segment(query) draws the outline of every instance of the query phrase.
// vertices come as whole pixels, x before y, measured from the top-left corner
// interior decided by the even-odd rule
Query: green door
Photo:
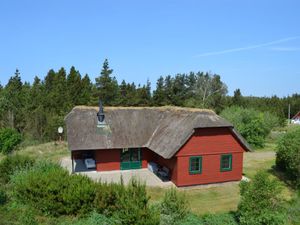
[[[138,148],[132,148],[130,149],[125,149],[121,150],[121,170],[137,169],[141,168],[141,156],[140,149]]]

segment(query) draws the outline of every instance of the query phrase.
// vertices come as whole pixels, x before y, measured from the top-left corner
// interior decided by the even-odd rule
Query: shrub
[[[185,217],[186,218],[180,221],[180,225],[196,225],[194,224],[200,225],[204,225],[202,218],[201,218],[198,216],[194,214],[190,213]]]
[[[98,185],[96,193],[95,204],[96,208],[98,212],[107,216],[111,216],[120,209],[119,200],[119,198],[123,195],[125,195],[126,189],[125,191],[125,186],[123,184],[119,184],[111,183],[109,184],[106,183]]]
[[[15,199],[25,204],[29,204],[47,214],[55,215],[63,215],[84,213],[91,209],[95,195],[95,184],[89,179],[80,175],[70,176],[67,171],[56,164],[44,162],[40,162],[33,167],[27,170],[23,170],[13,175],[11,181],[13,190],[12,195]]]
[[[124,194],[120,195],[118,203],[120,208],[116,215],[121,220],[123,224],[159,224],[159,218],[154,209],[154,208],[149,207],[149,198],[147,194],[145,185],[141,183],[134,179],[132,179],[126,188]]]
[[[0,206],[5,204],[7,201],[7,197],[6,193],[2,187],[0,185]]]
[[[288,206],[288,214],[289,220],[291,224],[297,224],[299,225],[300,217],[300,189],[298,192],[298,196],[293,199]]]
[[[0,152],[2,152],[4,154],[8,154],[10,153],[17,148],[17,146],[21,143],[22,139],[20,133],[19,134],[16,130],[8,128],[4,128],[0,130]]]
[[[35,160],[31,158],[26,156],[16,155],[9,155],[0,161],[0,183],[5,183],[9,182],[10,178],[11,175],[16,171],[33,166]]]
[[[72,176],[68,176],[68,183],[67,188],[63,189],[62,192],[63,200],[65,205],[65,209],[67,214],[78,214],[76,213],[84,214],[90,212],[93,206],[93,204],[95,197],[95,186],[96,186],[88,177],[80,175],[74,175]]]
[[[30,209],[26,209],[26,210],[22,212],[19,218],[19,220],[20,224],[25,225],[38,225],[38,223],[35,217],[36,217],[35,213]]]
[[[261,112],[254,109],[249,109],[233,106],[222,111],[221,116],[225,118],[232,123],[235,127],[240,133],[248,142],[250,144],[255,147],[263,147],[264,145],[266,136],[270,133],[271,129],[279,125],[279,118],[270,113],[266,112]]]
[[[263,224],[274,225],[280,225],[285,224],[286,218],[283,207],[283,201],[281,195],[282,189],[278,181],[270,179],[269,174],[261,171],[256,174],[254,178],[251,182],[241,182],[240,186],[241,198],[237,211],[239,219],[241,225],[259,225]]]
[[[176,189],[172,188],[166,192],[163,199],[161,203],[161,224],[180,224],[181,220],[184,220],[187,215],[188,211],[188,204],[185,198],[185,196],[177,192]]]
[[[237,221],[235,220],[235,216],[232,214],[227,213],[225,214],[210,214],[203,217],[203,224],[206,225],[238,225]]]
[[[287,132],[278,142],[277,145],[276,162],[276,166],[285,173],[286,177],[291,181],[294,186],[299,187],[300,187],[300,128],[298,128]]]
[[[124,224],[159,224],[159,215],[154,208],[149,206],[149,198],[147,195],[145,186],[134,179],[132,179],[128,185],[129,186],[124,186],[123,183],[119,184],[103,184],[98,187],[95,202],[96,207],[98,212],[107,216],[111,216],[116,218]]]
[[[88,217],[84,218],[77,219],[76,221],[65,222],[58,224],[61,225],[118,225],[122,223],[116,219],[112,218],[109,218],[101,214],[99,214],[95,212],[92,212]]]

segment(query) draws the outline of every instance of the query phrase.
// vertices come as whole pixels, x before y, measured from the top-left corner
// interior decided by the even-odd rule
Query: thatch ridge
[[[105,106],[104,109],[108,111],[113,110],[123,109],[128,110],[134,110],[149,109],[163,111],[169,111],[167,110],[174,111],[183,111],[196,112],[200,112],[214,114],[216,113],[213,110],[209,109],[196,108],[186,107],[171,106],[167,105],[167,106],[126,106]],[[100,110],[98,106],[94,106],[78,105],[80,106],[76,106],[72,109],[92,109],[96,111]]]

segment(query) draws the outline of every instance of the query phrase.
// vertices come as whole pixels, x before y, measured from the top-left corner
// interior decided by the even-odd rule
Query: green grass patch
[[[37,145],[23,147],[21,148],[17,151],[12,154],[26,155],[38,160],[42,159],[47,160],[49,160],[55,162],[59,162],[61,158],[65,157],[66,156],[70,156],[70,153],[67,147],[67,143],[63,142],[59,144],[54,142],[48,142],[50,143],[46,143]],[[0,160],[5,157],[3,154],[0,154]]]
[[[184,189],[179,188],[179,192],[183,192],[190,206],[192,212],[198,215],[203,215],[209,213],[215,213],[233,211],[237,209],[237,205],[239,201],[240,196],[239,195],[239,188],[238,183],[234,182],[235,183],[227,183],[209,187],[190,188]],[[151,198],[150,201],[155,203],[159,202],[162,198],[167,189],[159,188],[150,188],[146,188],[148,193]]]

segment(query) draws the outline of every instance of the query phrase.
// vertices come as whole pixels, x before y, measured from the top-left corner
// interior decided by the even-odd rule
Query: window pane
[[[189,166],[190,172],[192,172],[199,173],[199,172],[201,173],[202,162],[201,161],[201,157],[191,157],[190,160],[190,168]]]
[[[231,170],[232,166],[232,155],[222,155],[221,158],[221,170]]]
[[[129,162],[130,160],[130,153],[129,149],[123,149],[122,152],[122,157],[121,158],[122,162]]]
[[[223,156],[222,161],[222,168],[230,168],[230,157],[228,156]]]
[[[139,150],[137,149],[132,149],[131,152],[132,150],[131,161],[139,161],[140,160],[139,157]]]

